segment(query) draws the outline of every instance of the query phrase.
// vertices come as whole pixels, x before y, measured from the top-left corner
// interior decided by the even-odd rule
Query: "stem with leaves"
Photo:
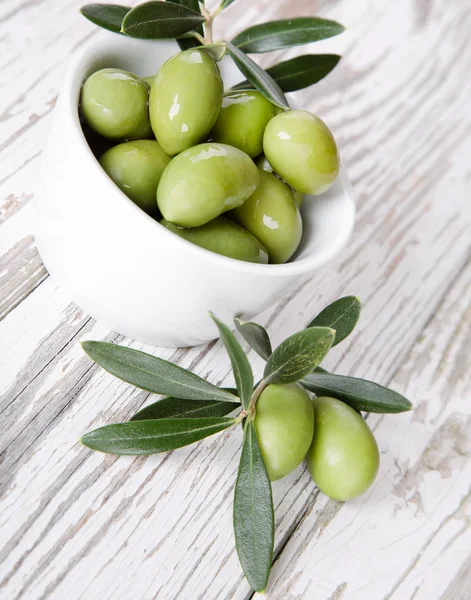
[[[244,439],[234,495],[234,532],[239,559],[249,584],[257,591],[263,591],[268,583],[274,545],[274,511],[270,481],[258,441],[255,425],[257,403],[264,390],[272,383],[283,384],[297,382],[316,394],[334,396],[359,411],[398,413],[412,409],[411,403],[399,393],[369,381],[330,373],[318,366],[331,348],[351,334],[360,314],[360,302],[355,296],[349,296],[332,303],[314,318],[307,328],[292,335],[272,351],[269,335],[261,325],[235,318],[235,325],[247,343],[267,361],[261,381],[254,387],[253,373],[248,358],[230,328],[212,315],[230,359],[237,389],[217,387],[187,370],[152,355],[109,343],[89,341],[82,344],[85,351],[96,363],[115,376],[142,389],[167,396],[143,408],[127,422],[104,426],[83,436],[81,442],[93,450],[120,455],[144,455],[173,450],[199,441],[244,421]]]
[[[344,29],[342,25],[330,20],[313,17],[302,17],[293,19],[283,19],[253,26],[241,32],[231,41],[222,41],[225,50],[214,56],[215,60],[221,60],[226,50],[245,78],[237,87],[254,88],[274,104],[283,109],[290,109],[284,93],[307,87],[321,80],[336,66],[340,57],[336,55],[305,55],[279,63],[265,70],[250,58],[247,54],[265,52],[314,42],[340,34]],[[89,4],[81,7],[81,13],[94,24],[113,32],[132,37],[147,39],[162,39],[175,38],[182,50],[200,46],[213,46],[213,22],[222,11],[233,4],[235,0],[224,0],[212,13],[198,0],[150,0],[133,8],[120,5],[106,4]]]

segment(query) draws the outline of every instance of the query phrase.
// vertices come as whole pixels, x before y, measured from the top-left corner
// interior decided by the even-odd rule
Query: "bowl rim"
[[[90,40],[83,46],[81,51],[68,65],[61,93],[62,100],[69,113],[74,137],[70,141],[79,145],[93,173],[102,178],[111,193],[121,198],[122,206],[133,212],[137,220],[147,223],[147,227],[154,227],[157,235],[167,236],[170,244],[177,244],[200,257],[225,268],[229,267],[236,271],[254,274],[289,276],[307,274],[326,264],[345,247],[352,234],[354,227],[356,210],[352,185],[346,170],[341,161],[337,179],[341,184],[348,209],[348,221],[343,228],[343,235],[339,237],[336,243],[323,251],[310,254],[304,258],[281,264],[267,264],[253,263],[225,256],[203,248],[173,233],[139,207],[108,177],[93,153],[86,139],[79,116],[80,91],[83,84],[83,74],[77,78],[77,72],[86,71],[92,61],[98,59],[100,52],[112,45],[118,49],[117,41],[107,32],[100,32],[100,38]],[[174,40],[143,40],[119,36],[120,48],[127,43],[157,46],[173,44],[178,52],[178,46]],[[291,94],[287,94],[288,99],[295,109],[299,108]]]

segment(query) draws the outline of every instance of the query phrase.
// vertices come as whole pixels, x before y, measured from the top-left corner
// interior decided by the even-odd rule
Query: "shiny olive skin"
[[[149,119],[148,104],[149,87],[147,83],[132,73],[119,69],[105,68],[90,75],[83,85],[81,92],[80,105],[83,118],[90,127],[102,136],[111,140],[120,141],[153,137]]]
[[[141,208],[151,216],[158,217],[159,213],[156,198],[157,187],[163,172],[171,159],[162,149],[156,140],[137,140],[123,143],[115,146],[103,154],[99,161],[104,170],[123,192]]]
[[[314,413],[311,400],[305,390],[299,384],[271,384],[263,391],[256,404],[256,413],[254,423],[263,458],[271,481],[277,480],[287,475],[303,461],[311,443],[315,426]]]
[[[216,253],[235,259],[255,263],[264,264],[268,264],[268,253],[261,243],[249,232],[231,220],[222,216],[220,216],[205,224],[199,227],[191,228],[181,228],[162,219],[161,224],[174,233],[187,240],[201,247]]]
[[[257,91],[233,91],[224,95],[220,114],[210,134],[212,140],[234,146],[245,152],[253,158],[261,154],[263,147],[263,136],[266,125],[281,110],[270,102]]]
[[[273,174],[260,170],[260,182],[256,190],[244,204],[231,212],[229,216],[253,234],[267,248],[271,263],[279,264],[287,261],[294,253],[298,247],[302,236],[302,219],[290,188]]]
[[[332,499],[344,501],[354,498],[362,494],[373,484],[379,468],[379,453],[376,441],[371,431],[361,415],[352,408],[339,400],[328,397],[318,397],[313,400],[316,426],[312,443],[306,457],[307,464],[313,479],[320,490]]]
[[[290,111],[278,115],[269,122],[265,130],[263,144],[264,153],[275,172],[297,191],[312,195],[318,195],[329,189],[336,179],[339,169],[339,157],[335,141],[330,131],[321,119],[306,111]]]
[[[248,155],[237,149],[228,145],[213,143],[205,143],[191,148],[181,153],[171,161],[161,178],[157,191],[157,198],[159,209],[166,220],[181,227],[197,227],[205,224],[225,212],[243,204],[255,190],[260,178],[259,171]]]
[[[158,72],[152,85],[149,100],[150,119],[155,136],[166,153],[173,156],[205,140],[218,117],[221,107],[223,91],[223,84],[217,65],[207,52],[191,49],[180,53],[168,59]]]

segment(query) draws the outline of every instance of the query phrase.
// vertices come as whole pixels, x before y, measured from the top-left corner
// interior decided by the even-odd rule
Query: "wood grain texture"
[[[319,497],[302,467],[274,487],[276,511],[276,560],[269,597],[335,599],[464,598],[469,577],[468,435],[469,365],[469,324],[470,188],[469,45],[470,11],[466,3],[361,0],[354,2],[239,0],[221,16],[220,29],[230,37],[250,23],[293,15],[320,14],[346,23],[349,32],[308,49],[345,54],[335,73],[318,85],[298,94],[298,102],[321,115],[334,130],[354,184],[358,203],[358,222],[354,239],[342,256],[260,318],[277,342],[308,323],[318,310],[341,294],[359,294],[365,306],[356,334],[333,351],[328,364],[342,373],[368,377],[407,393],[419,406],[413,415],[372,419],[383,453],[383,466],[377,486],[361,501],[343,507]],[[148,400],[149,395],[117,381],[91,364],[76,342],[84,338],[118,340],[139,349],[143,346],[120,338],[88,319],[45,274],[32,242],[31,197],[34,192],[34,173],[67,59],[96,30],[76,14],[81,2],[13,1],[0,18],[4,80],[16,83],[2,88],[0,110],[0,344],[0,588],[7,598],[120,599],[246,599],[252,595],[238,567],[231,530],[232,493],[242,435],[235,429],[178,452],[143,459],[117,458],[91,453],[76,442],[82,433],[104,423],[125,419]],[[217,382],[230,383],[229,362],[219,342],[186,351],[144,348]],[[305,50],[296,50],[259,57],[264,65]],[[256,376],[262,372],[262,360],[250,353]],[[365,554],[370,543],[379,552],[377,561]]]
[[[340,582],[345,582],[341,598],[382,598],[390,600],[469,597],[469,567],[471,540],[470,518],[471,514],[471,373],[468,365],[471,348],[471,263],[456,280],[439,309],[390,383],[415,399],[415,411],[395,418],[375,415],[368,419],[379,443],[382,463],[378,480],[372,490],[362,498],[346,504],[331,502],[320,494],[288,542],[274,568],[268,594],[271,599],[331,598]]]

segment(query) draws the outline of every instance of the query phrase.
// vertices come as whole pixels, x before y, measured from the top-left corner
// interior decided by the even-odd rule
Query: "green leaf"
[[[261,358],[268,360],[272,352],[271,344],[269,336],[266,330],[259,324],[252,322],[245,322],[236,317],[234,321],[237,329],[245,340]]]
[[[231,361],[233,371],[238,394],[244,409],[247,409],[253,392],[253,375],[252,370],[246,355],[236,338],[229,328],[215,317],[211,312],[210,315],[218,328],[220,335]]]
[[[134,421],[106,426],[84,435],[81,439],[81,443],[93,450],[120,455],[148,455],[168,451],[188,445],[219,432],[237,423],[235,418],[220,417],[218,418],[179,418]]]
[[[265,368],[264,377],[268,383],[289,383],[297,381],[309,374],[325,357],[333,344],[335,337],[335,331],[327,327],[312,327],[299,332],[289,337],[276,348],[270,357]]]
[[[227,48],[227,44],[224,42],[219,42],[217,43],[204,45],[202,46],[198,46],[198,49],[206,52],[212,57],[215,62],[219,62],[224,56],[226,52]]]
[[[226,391],[215,386],[189,371],[162,359],[153,356],[146,353],[106,342],[87,341],[82,343],[83,349],[94,361],[111,374],[135,386],[150,392],[191,400],[211,400],[234,401],[233,395]]]
[[[193,37],[189,36],[191,37],[181,37],[176,39],[176,41],[182,51],[200,46],[200,42],[197,38]]]
[[[288,102],[283,92],[277,83],[256,63],[242,51],[231,43],[227,43],[227,49],[238,68],[251,84],[265,97],[274,104],[282,108],[289,108]]]
[[[284,93],[290,92],[306,88],[318,82],[334,69],[341,57],[337,55],[329,54],[323,55],[304,55],[281,62],[265,70],[278,84]],[[251,86],[246,79],[231,89],[246,89]]]
[[[143,3],[137,6],[127,13],[122,24],[122,32],[131,37],[146,39],[155,39],[174,38],[190,31],[205,21],[205,18],[200,14],[179,4],[157,0]]]
[[[348,296],[339,299],[328,306],[315,317],[308,327],[320,326],[331,327],[336,333],[334,342],[332,346],[335,346],[349,336],[354,329],[359,319],[361,310],[361,304],[359,299],[354,296]]]
[[[220,5],[221,9],[224,9],[231,5],[235,0],[223,0]]]
[[[121,33],[122,22],[127,13],[132,9],[130,7],[112,4],[87,4],[80,8],[80,13],[93,23],[98,26],[116,33]]]
[[[262,457],[253,422],[247,419],[245,426],[243,446],[235,489],[234,504],[234,528],[237,551],[242,568],[249,583],[255,591],[261,592],[266,588],[272,563],[274,540],[274,512],[270,480]]]
[[[199,0],[167,0],[167,1],[183,6],[192,10],[195,12],[200,13]]]
[[[199,401],[178,399],[173,397],[166,397],[143,408],[132,417],[129,421],[134,421],[156,419],[183,418],[221,417],[229,414],[241,406],[239,402],[229,402],[212,400],[208,401]]]
[[[408,411],[413,408],[411,402],[397,392],[370,381],[352,377],[330,374],[312,373],[301,382],[304,387],[319,396],[331,396],[344,402],[359,411],[379,413],[398,413]]]
[[[176,40],[179,46],[182,51],[199,46],[201,41],[190,35],[187,37],[181,37]],[[198,0],[166,0],[183,6],[185,6],[193,10],[198,13],[200,13],[200,9]],[[194,29],[199,34],[202,36],[204,35],[203,27],[201,25]]]
[[[232,40],[233,44],[247,53],[258,53],[271,51],[293,46],[301,45],[322,40],[342,33],[345,28],[337,22],[316,17],[300,17],[296,18],[272,21],[250,27],[239,34]]]

